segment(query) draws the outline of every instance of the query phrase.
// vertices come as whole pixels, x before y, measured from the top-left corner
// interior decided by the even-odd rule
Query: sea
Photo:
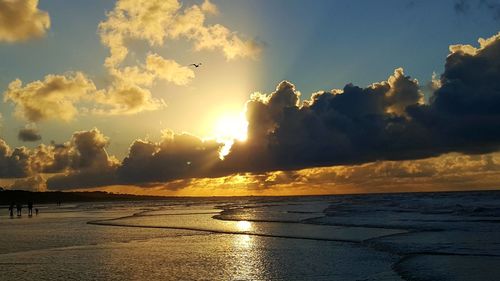
[[[454,192],[278,197],[244,197],[178,198],[150,201],[63,203],[59,205],[35,205],[40,214],[29,217],[25,209],[21,217],[10,217],[6,208],[0,210],[0,280],[285,280],[455,280],[500,280],[500,191],[481,191],[477,192]]]

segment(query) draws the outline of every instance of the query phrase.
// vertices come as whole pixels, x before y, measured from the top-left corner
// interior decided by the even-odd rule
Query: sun
[[[244,117],[240,114],[238,115],[226,115],[219,118],[216,122],[214,128],[214,134],[217,139],[226,140],[234,140],[245,141],[247,138],[247,131],[248,123]]]
[[[220,159],[224,159],[225,156],[229,154],[231,148],[235,141],[246,141],[247,137],[247,133],[248,123],[243,113],[238,114],[229,114],[223,115],[217,119],[214,126],[213,135],[217,141],[224,144],[219,153]]]

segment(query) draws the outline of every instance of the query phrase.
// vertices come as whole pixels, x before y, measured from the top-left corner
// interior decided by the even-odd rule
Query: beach
[[[174,198],[160,201],[106,202],[72,203],[57,205],[39,205],[40,215],[29,217],[26,212],[20,217],[9,218],[6,209],[0,217],[0,280],[338,280],[496,280],[500,273],[500,204],[500,192],[486,191],[481,192],[420,193],[286,197]]]

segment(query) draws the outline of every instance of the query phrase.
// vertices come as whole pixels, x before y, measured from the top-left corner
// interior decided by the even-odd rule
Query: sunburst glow
[[[243,114],[244,113],[232,115],[224,115],[217,120],[214,126],[214,135],[216,140],[224,144],[219,153],[220,159],[224,159],[224,157],[228,155],[233,144],[235,140],[242,141],[246,141],[247,137],[247,131],[248,123]]]
[[[245,141],[247,138],[247,129],[248,123],[242,114],[237,115],[225,115],[218,119],[214,127],[214,132],[215,136],[219,139],[227,139]]]

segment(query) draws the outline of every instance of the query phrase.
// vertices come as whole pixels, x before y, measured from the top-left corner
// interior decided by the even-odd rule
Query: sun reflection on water
[[[252,223],[248,221],[238,221],[236,225],[238,230],[241,231],[248,231],[252,230]]]
[[[231,280],[265,280],[261,278],[263,265],[262,260],[262,253],[254,235],[243,234],[243,233],[252,231],[254,227],[253,223],[248,221],[237,221],[235,225],[238,232],[243,232],[242,234],[233,234],[233,239],[232,248],[233,258],[231,262],[231,269],[229,270],[231,273]]]
[[[262,275],[265,270],[265,266],[261,259],[263,259],[261,250],[260,250],[255,236],[244,234],[234,235],[233,244],[233,252],[234,254],[232,262],[231,274],[231,280],[264,280]],[[243,221],[247,225],[251,225],[249,222]]]
[[[235,246],[236,246],[243,249],[248,249],[252,247],[253,245],[253,240],[251,236],[252,235],[238,235],[234,242],[235,242]]]

